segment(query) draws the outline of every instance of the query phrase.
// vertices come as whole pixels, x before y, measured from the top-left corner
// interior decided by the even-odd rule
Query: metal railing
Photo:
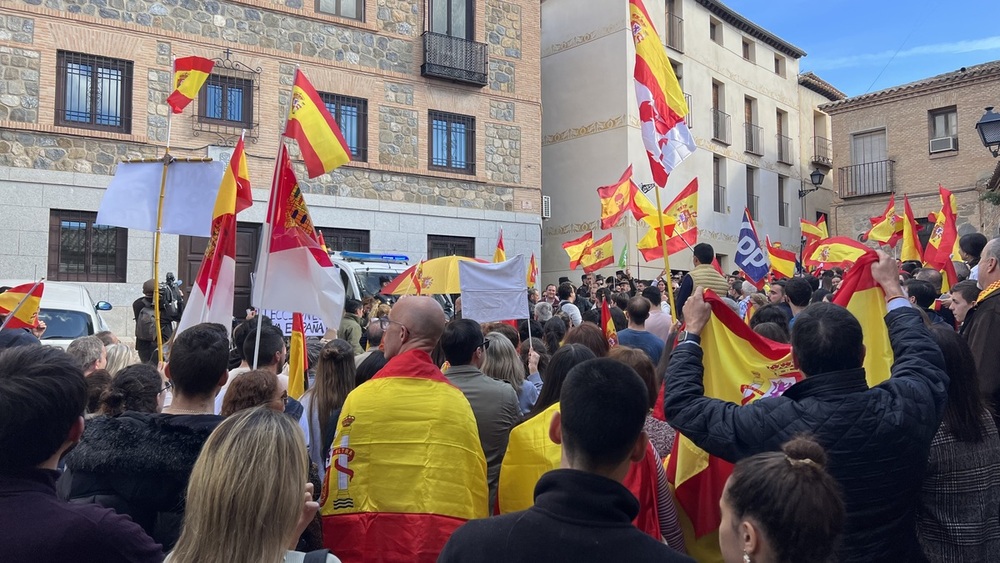
[[[894,193],[894,160],[883,160],[838,168],[839,190],[839,197],[846,198],[889,193]]]
[[[832,158],[833,154],[832,141],[824,137],[816,136],[813,139],[813,150],[812,163],[828,166],[832,166]]]
[[[745,151],[759,156],[763,156],[762,137],[763,128],[747,121],[744,125],[745,129],[745,139],[746,143],[745,147]]]
[[[786,202],[779,202],[778,211],[778,218],[779,226],[788,227],[789,211],[789,204]]]
[[[726,213],[726,187],[721,185],[715,184],[713,190],[713,208],[715,212]]]
[[[666,42],[667,46],[668,46],[679,51],[683,51],[683,19],[675,14],[667,13],[666,18],[667,37]]]
[[[462,38],[426,31],[423,35],[424,61],[421,67],[421,75],[483,86],[488,85],[488,68],[487,45]]]
[[[713,140],[727,145],[731,144],[730,128],[731,116],[718,109],[712,108],[713,128]]]
[[[776,135],[777,143],[778,162],[786,164],[792,164],[792,140],[789,136],[780,135]]]
[[[685,117],[685,121],[689,129],[693,128],[693,111],[692,98],[691,94],[684,93],[684,97],[688,108],[688,113]]]

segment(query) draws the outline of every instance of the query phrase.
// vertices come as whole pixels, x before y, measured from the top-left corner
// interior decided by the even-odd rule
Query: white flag
[[[472,319],[478,322],[490,322],[526,318],[528,314],[526,275],[527,266],[523,255],[520,254],[509,260],[497,263],[479,263],[471,261],[459,262],[459,279],[461,291],[463,318]]]

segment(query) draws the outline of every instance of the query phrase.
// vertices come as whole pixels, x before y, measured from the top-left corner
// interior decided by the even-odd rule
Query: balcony
[[[744,124],[745,128],[745,141],[746,139],[745,152],[759,156],[763,156],[762,137],[763,127],[748,122]]]
[[[894,160],[883,160],[838,168],[839,190],[839,197],[845,199],[849,198],[890,193],[894,193]]]
[[[717,142],[727,145],[731,145],[731,140],[730,125],[731,119],[730,115],[718,109],[712,108],[713,128],[713,134],[712,138]]]
[[[676,15],[668,12],[666,16],[667,38],[666,45],[676,50],[683,52],[683,19]]]
[[[715,212],[726,213],[726,187],[721,185],[715,184],[713,190],[713,208]]]
[[[693,112],[692,97],[689,93],[684,93],[684,97],[688,108],[688,113],[684,119],[689,129],[693,129]]]
[[[811,161],[814,164],[830,167],[832,166],[832,155],[833,151],[832,146],[832,141],[826,138],[817,136],[812,138],[813,143],[813,155]]]
[[[487,45],[457,37],[430,32],[423,33],[424,61],[421,67],[421,75],[481,86],[488,85],[488,70]]]
[[[792,140],[789,136],[780,135],[776,135],[777,141],[777,150],[778,156],[777,158],[778,162],[786,164],[792,164]]]

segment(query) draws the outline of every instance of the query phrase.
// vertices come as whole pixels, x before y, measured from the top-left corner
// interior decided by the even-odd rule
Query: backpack
[[[143,306],[136,319],[135,336],[136,340],[157,341],[157,326],[155,312],[153,305],[144,301]]]

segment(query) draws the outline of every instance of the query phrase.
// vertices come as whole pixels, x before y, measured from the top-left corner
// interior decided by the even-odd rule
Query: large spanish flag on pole
[[[593,244],[593,232],[589,231],[580,237],[563,243],[562,247],[568,254],[570,261],[569,266],[570,270],[574,270],[580,265],[581,261],[585,254],[587,249]]]
[[[711,290],[704,292],[705,300],[712,305],[712,315],[702,334],[705,396],[744,405],[763,397],[779,396],[802,377],[792,362],[790,345],[773,342],[757,334]],[[717,531],[721,521],[719,503],[725,483],[732,471],[731,464],[700,449],[688,438],[678,432],[672,453],[666,465],[668,478],[674,487],[682,527],[688,552],[699,561],[721,561]],[[732,366],[741,366],[737,371]]]
[[[345,563],[385,561],[434,562],[451,534],[467,520],[488,516],[488,491],[485,460],[473,412],[464,394],[444,377],[424,351],[412,351],[394,356],[376,376],[350,393],[344,403],[329,457],[329,465],[320,500],[325,545]]]
[[[583,256],[581,256],[580,263],[583,267],[583,271],[588,274],[613,264],[615,260],[612,238],[612,233],[608,233],[607,235],[589,245],[585,250]]]
[[[853,264],[863,255],[872,251],[869,247],[853,239],[846,237],[831,237],[813,243],[803,260],[805,266],[827,269],[835,267],[847,267]]]
[[[302,72],[297,68],[284,135],[297,141],[307,168],[309,177],[313,178],[333,170],[350,161],[352,157],[349,147],[342,134],[341,130],[317,92]]]
[[[825,216],[816,222],[811,222],[803,218],[800,220],[800,224],[802,236],[806,238],[807,247],[816,241],[829,238],[829,234]]]
[[[921,228],[916,222],[915,217],[909,203],[906,195],[904,193],[904,208],[902,238],[902,245],[900,255],[900,261],[921,261],[923,256],[923,249],[917,233]]]
[[[666,233],[666,246],[668,254],[673,254],[697,243],[698,231],[698,181],[696,177],[671,201],[663,212],[664,223],[662,232],[659,225],[653,222],[656,218],[646,218],[645,221],[652,227],[638,243],[637,247],[647,262],[663,257],[662,233]]]
[[[877,254],[870,249],[857,259],[853,267],[848,270],[834,299],[834,303],[845,307],[857,318],[863,329],[863,342],[866,350],[863,364],[869,386],[875,386],[888,378],[894,358],[884,317],[887,313],[884,291],[873,279],[871,269],[878,260]]]
[[[180,114],[189,103],[196,97],[203,85],[211,74],[214,64],[213,60],[195,56],[190,56],[174,60],[174,90],[167,98],[167,102],[174,114]]]
[[[33,283],[16,286],[9,289],[0,295],[0,315],[5,316],[3,328],[26,328],[31,329],[37,326],[40,303],[44,289],[44,284],[41,280]]]

